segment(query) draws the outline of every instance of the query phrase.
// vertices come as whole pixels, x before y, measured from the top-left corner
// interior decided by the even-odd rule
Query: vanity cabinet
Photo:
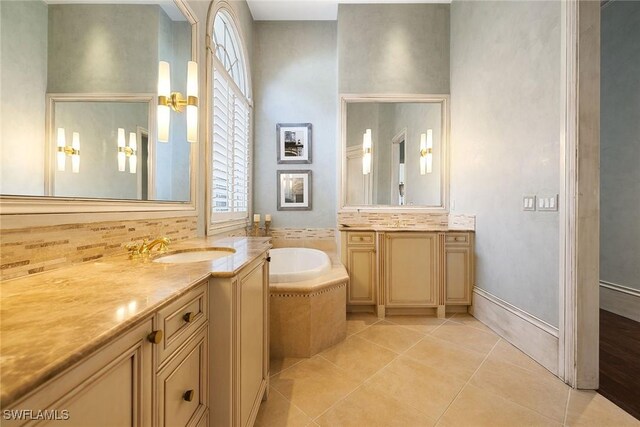
[[[261,402],[267,396],[269,373],[268,311],[269,285],[269,267],[266,251],[262,256],[241,271],[238,275],[227,278],[214,278],[210,280],[210,337],[211,347],[210,360],[211,374],[209,387],[211,406],[209,415],[211,426],[222,426],[245,427],[253,425]]]
[[[377,282],[375,232],[347,232],[342,242],[342,262],[349,273],[349,282],[347,298],[347,304],[354,305],[371,305],[375,304],[376,298],[376,286]]]
[[[47,421],[3,419],[2,426],[9,426],[76,426],[80,427],[93,426],[152,426],[153,354],[153,344],[147,339],[153,328],[152,318],[148,318],[137,326],[103,348],[55,377],[6,409],[18,411],[33,410],[31,416],[36,417],[39,410],[46,410],[48,415],[55,418]]]
[[[446,292],[445,305],[471,305],[472,301],[472,290],[475,264],[473,253],[473,233],[448,233],[445,237],[445,244],[444,277],[446,288]]]
[[[438,265],[437,261],[438,233],[424,233],[398,232],[396,233],[386,233],[384,241],[385,247],[384,253],[385,277],[385,306],[390,308],[397,307],[438,307],[437,292],[437,281]]]
[[[426,231],[360,231],[342,231],[341,238],[342,260],[349,274],[348,307],[350,311],[375,310],[381,318],[390,311],[408,314],[434,312],[442,318],[447,310],[451,311],[464,309],[472,303],[471,297],[474,279],[474,232]]]

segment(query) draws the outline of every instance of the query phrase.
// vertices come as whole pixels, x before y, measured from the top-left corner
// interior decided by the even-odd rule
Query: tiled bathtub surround
[[[133,241],[149,240],[161,236],[165,236],[176,242],[196,237],[197,233],[197,217],[177,217],[160,219],[144,220],[118,221],[38,227],[19,229],[0,230],[0,279],[5,280],[51,270],[70,265],[94,260],[124,252],[124,245]]]
[[[271,230],[271,235],[273,247],[277,248],[284,247],[304,247],[318,249],[327,252],[330,256],[336,252],[335,230],[328,228],[276,228]]]

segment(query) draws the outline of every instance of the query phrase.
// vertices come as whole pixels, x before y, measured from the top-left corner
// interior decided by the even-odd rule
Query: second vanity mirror
[[[448,96],[396,97],[392,96],[376,97],[342,96],[342,209],[361,209],[418,208],[436,210],[447,210],[448,168]]]
[[[149,0],[137,2],[106,1],[98,2],[17,0],[3,3],[0,12],[3,33],[1,59],[2,86],[0,143],[2,151],[0,190],[4,203],[27,200],[34,209],[52,203],[64,207],[64,200],[83,201],[119,201],[119,206],[129,202],[130,210],[144,210],[150,207],[134,207],[134,202],[165,202],[156,210],[171,209],[168,202],[178,209],[186,209],[186,204],[193,203],[194,159],[198,148],[188,136],[186,111],[170,111],[159,118],[159,78],[163,77],[169,90],[187,95],[188,72],[193,74],[196,49],[194,37],[196,22],[192,13],[184,1]],[[169,130],[158,133],[159,119],[164,119]],[[161,74],[163,63],[167,71]]]

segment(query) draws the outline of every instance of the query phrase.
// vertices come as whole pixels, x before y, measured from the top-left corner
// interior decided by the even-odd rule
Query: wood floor
[[[640,323],[604,310],[600,310],[600,388],[598,392],[640,420]]]

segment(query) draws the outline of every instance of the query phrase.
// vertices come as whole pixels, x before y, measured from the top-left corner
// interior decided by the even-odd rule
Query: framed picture
[[[278,211],[287,210],[312,210],[311,170],[279,170],[277,173],[277,184],[278,188],[277,195],[278,199],[277,208]]]
[[[312,152],[311,148],[312,138],[312,123],[286,124],[280,123],[276,125],[277,132],[278,164],[308,164],[312,163]]]

